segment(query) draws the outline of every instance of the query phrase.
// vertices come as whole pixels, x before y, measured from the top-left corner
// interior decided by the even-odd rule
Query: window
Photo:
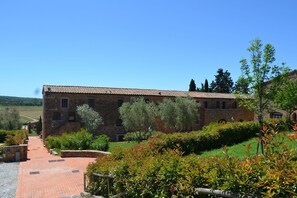
[[[61,103],[61,107],[64,108],[68,108],[68,104],[69,106],[68,102],[69,103],[67,98],[62,98]]]
[[[122,99],[118,99],[118,107],[121,107],[124,101]]]
[[[220,101],[217,101],[216,104],[216,108],[220,108]]]
[[[225,109],[226,107],[226,102],[223,101],[222,104],[222,109]]]
[[[204,107],[207,108],[208,108],[208,102],[206,101],[204,101]]]
[[[282,118],[282,114],[278,112],[275,112],[271,113],[271,118]]]
[[[59,112],[53,112],[53,119],[54,121],[61,120],[61,113]]]
[[[88,103],[89,107],[94,108],[95,108],[95,100],[93,99],[88,99]]]

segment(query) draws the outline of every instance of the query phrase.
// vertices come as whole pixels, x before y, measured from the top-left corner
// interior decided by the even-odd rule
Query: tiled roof
[[[185,91],[167,90],[146,89],[124,88],[118,88],[98,87],[76,86],[64,86],[48,85],[44,85],[43,88],[43,92],[59,93],[63,93],[86,94],[99,94],[118,95],[122,95],[145,96],[165,96],[169,97],[186,96],[190,96],[196,98],[217,98],[234,99],[237,97],[233,94],[216,93],[194,92]]]

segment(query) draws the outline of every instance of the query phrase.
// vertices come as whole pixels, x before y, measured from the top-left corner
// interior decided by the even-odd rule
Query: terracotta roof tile
[[[146,89],[124,88],[118,88],[98,87],[76,86],[66,86],[48,85],[44,85],[43,87],[43,91],[45,92],[60,93],[64,93],[87,94],[102,94],[123,95],[146,96],[165,96],[170,97],[185,96],[190,96],[196,98],[217,98],[234,99],[237,97],[233,94],[216,93],[194,92],[185,91],[167,90]]]

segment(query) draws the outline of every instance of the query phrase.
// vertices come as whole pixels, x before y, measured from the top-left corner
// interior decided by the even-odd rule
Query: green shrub
[[[48,136],[45,141],[45,144],[46,148],[51,149],[57,148],[61,148],[61,139],[59,137],[55,136]]]
[[[45,146],[49,149],[55,149],[53,148],[64,150],[81,150],[94,149],[98,150],[107,151],[109,147],[109,138],[105,135],[98,136],[94,141],[92,135],[93,134],[88,133],[85,129],[81,129],[80,131],[73,133],[63,133],[62,135],[58,136],[48,136],[46,140],[45,141]]]
[[[257,133],[259,133],[260,129],[259,125],[254,122],[233,122],[235,123],[217,124],[212,124],[201,131],[196,131],[188,133],[184,133],[162,134],[154,137],[148,140],[149,144],[154,144],[157,148],[161,150],[172,149],[178,149],[186,155],[192,153],[196,153],[198,154],[203,151],[221,147],[227,145],[231,145],[239,143],[249,139],[256,136]]]
[[[28,132],[25,130],[0,130],[0,143],[4,143],[9,146],[10,145],[15,145],[22,144],[23,139],[27,139],[28,137]]]
[[[103,151],[107,151],[109,148],[109,142],[110,140],[108,136],[106,135],[99,135],[101,136],[97,136],[95,140],[93,140],[93,142],[91,144],[91,149]]]
[[[243,160],[229,156],[226,148],[224,149],[225,157],[200,158],[196,155],[183,156],[179,150],[165,150],[161,153],[155,149],[156,144],[142,144],[130,149],[122,149],[117,151],[111,155],[99,158],[87,167],[87,174],[91,181],[88,187],[88,191],[93,193],[98,190],[99,195],[107,195],[106,179],[98,178],[92,181],[91,176],[93,172],[107,175],[111,175],[115,177],[111,182],[110,195],[126,192],[126,197],[201,197],[195,189],[199,187],[235,192],[244,196],[248,195],[262,197],[293,197],[297,196],[297,172],[296,151],[288,149],[287,145],[282,141],[285,137],[285,133],[278,133],[273,130],[269,130],[269,134],[265,129],[264,133],[265,149],[265,156],[258,156],[250,157],[249,155]],[[249,153],[249,148],[247,145],[247,153]]]
[[[153,131],[151,132],[137,131],[135,132],[130,132],[125,134],[124,139],[126,141],[135,141],[139,143],[140,142],[148,139],[152,136],[160,134],[162,134],[162,132]]]
[[[288,119],[284,118],[270,118],[268,119],[264,119],[264,124],[270,126],[276,127],[278,131],[288,131],[292,130],[292,127],[291,127],[293,123]]]
[[[88,133],[86,130],[82,129],[80,131],[73,133],[64,133],[60,136],[48,136],[45,142],[46,147],[50,149],[56,148],[64,150],[80,150],[89,149],[92,139],[92,134]]]

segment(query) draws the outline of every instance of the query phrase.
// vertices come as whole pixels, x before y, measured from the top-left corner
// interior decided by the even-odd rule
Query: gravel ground
[[[3,198],[13,198],[15,197],[18,179],[18,175],[19,163],[17,162],[13,163],[0,163],[0,197]]]

